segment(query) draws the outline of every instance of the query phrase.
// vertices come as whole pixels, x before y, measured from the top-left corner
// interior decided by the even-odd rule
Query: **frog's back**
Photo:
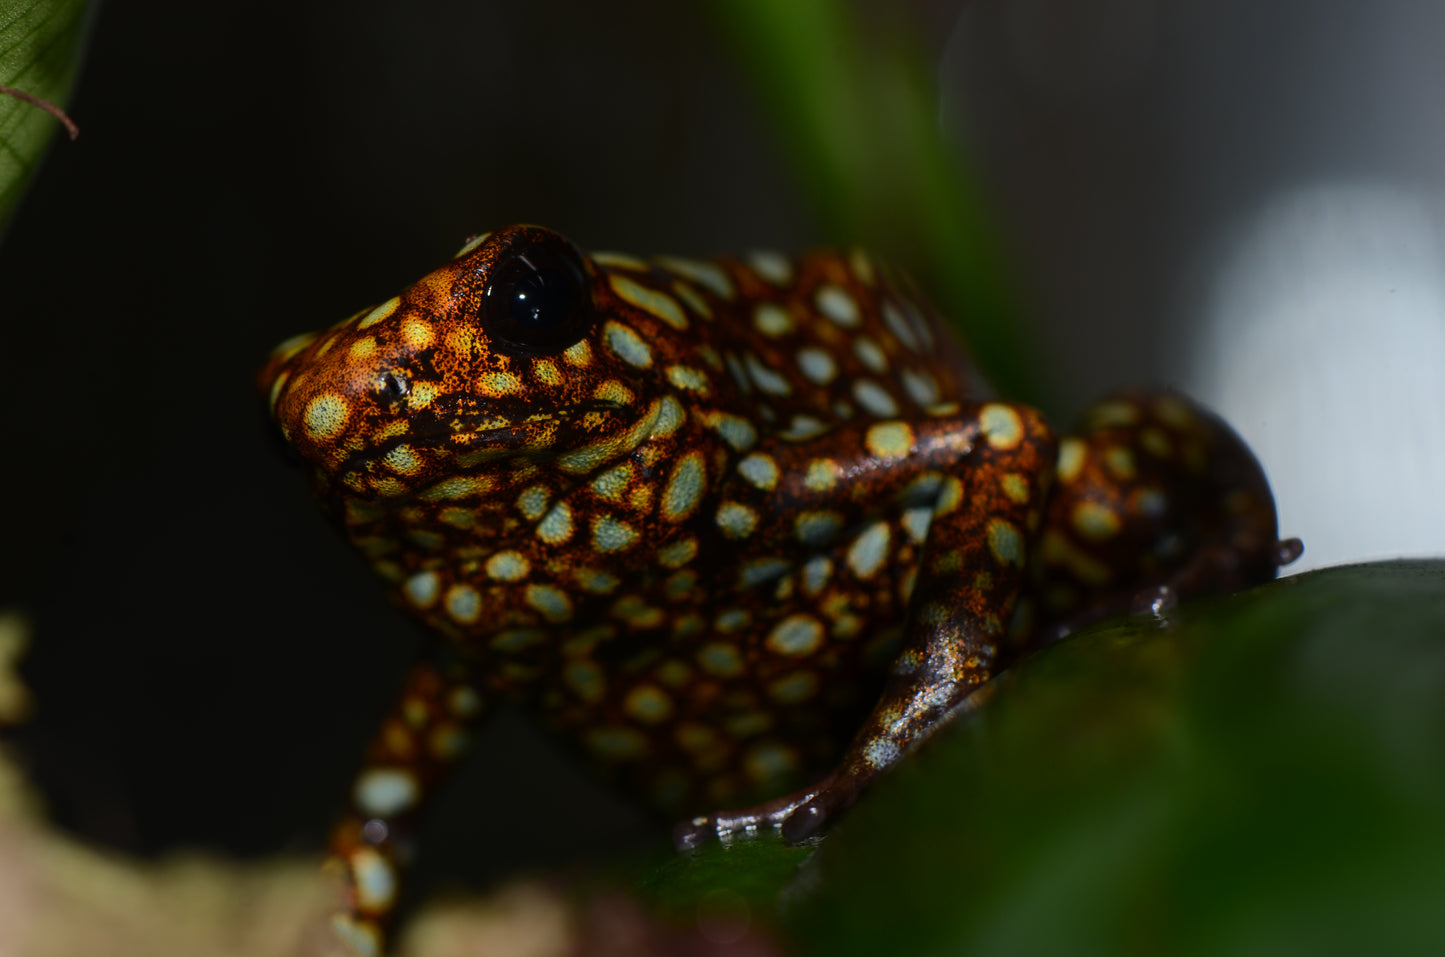
[[[771,251],[703,261],[662,256],[647,262],[602,252],[592,257],[621,298],[647,309],[647,292],[657,292],[680,302],[700,322],[652,347],[684,370],[673,374],[677,385],[695,368],[707,382],[708,395],[698,394],[699,404],[747,419],[763,434],[774,431],[804,439],[853,418],[891,418],[956,402],[988,398],[992,392],[953,333],[906,279],[857,249],[815,251],[791,258]]]

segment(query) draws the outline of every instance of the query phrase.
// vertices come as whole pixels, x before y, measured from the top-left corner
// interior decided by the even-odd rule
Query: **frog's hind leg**
[[[953,459],[928,463],[943,473],[911,592],[904,642],[879,700],[835,769],[810,788],[749,809],[714,813],[677,826],[673,842],[688,848],[706,839],[758,827],[780,825],[785,839],[795,842],[809,837],[851,804],[874,779],[935,730],[1020,650],[1008,644],[1007,627],[1015,603],[1025,585],[1028,544],[1042,517],[1055,456],[1054,436],[1036,411],[1021,406],[989,403],[962,409],[956,419],[914,424],[910,443],[898,443],[901,455],[921,459],[927,448],[955,450]],[[864,482],[857,492],[875,501],[883,497]],[[891,444],[876,442],[881,451]]]
[[[332,920],[335,931],[355,954],[364,956],[382,953],[386,933],[395,915],[403,868],[410,862],[415,825],[426,804],[465,751],[471,729],[486,710],[466,668],[457,662],[440,662],[437,656],[428,656],[413,666],[399,695],[368,746],[365,762],[351,789],[348,810],[331,833],[329,866],[338,866],[344,874],[348,896],[347,909]]]
[[[1173,392],[1129,392],[1112,395],[1086,411],[1079,432],[1060,441],[1055,490],[1031,565],[1032,593],[1014,628],[1034,632],[1038,641],[1048,642],[1108,615],[1162,609],[1192,595],[1242,588],[1274,578],[1277,568],[1297,558],[1303,547],[1297,539],[1278,541],[1274,502],[1262,469],[1242,440],[1218,416]]]

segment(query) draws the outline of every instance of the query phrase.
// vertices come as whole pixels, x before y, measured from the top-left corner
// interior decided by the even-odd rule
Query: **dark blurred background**
[[[517,220],[548,224],[589,248],[693,254],[824,243],[831,237],[751,80],[705,5],[652,2],[152,2],[102,8],[72,110],[83,131],[78,143],[56,143],[0,249],[0,318],[11,398],[0,411],[7,451],[0,529],[0,605],[27,613],[37,641],[26,670],[40,705],[25,742],[58,820],[92,840],[145,854],[188,845],[245,855],[318,848],[372,724],[388,702],[418,637],[308,501],[302,480],[268,448],[250,378],[273,344],[384,299],[446,258],[471,233]],[[1222,410],[1259,451],[1278,488],[1285,533],[1304,536],[1313,563],[1442,550],[1445,514],[1436,496],[1445,467],[1445,291],[1440,236],[1445,132],[1445,9],[1404,0],[1153,3],[1148,0],[878,3],[856,5],[859,17],[908,22],[936,88],[938,116],[992,215],[1048,411],[1067,416],[1110,385],[1179,384]],[[594,784],[510,713],[490,727],[434,818],[424,864],[442,879],[477,881],[660,839],[665,832]]]

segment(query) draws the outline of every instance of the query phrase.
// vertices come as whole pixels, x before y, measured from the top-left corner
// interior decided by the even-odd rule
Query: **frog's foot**
[[[1028,611],[1038,616],[1036,640],[1043,645],[1104,617],[1127,612],[1161,615],[1191,596],[1240,590],[1274,578],[1279,567],[1297,559],[1304,548],[1300,540],[1278,538],[1274,502],[1262,469],[1240,438],[1218,417],[1180,395],[1167,392],[1131,392],[1114,395],[1087,411],[1080,432],[1061,441],[1056,484],[1040,538],[1032,590],[1041,605]]]
[[[787,795],[743,809],[719,811],[690,819],[675,826],[673,833],[674,846],[679,850],[687,850],[714,839],[725,842],[735,836],[754,833],[767,828],[779,830],[784,840],[791,844],[801,843],[819,831],[841,812],[854,803],[866,784],[840,772],[834,772],[815,784]]]

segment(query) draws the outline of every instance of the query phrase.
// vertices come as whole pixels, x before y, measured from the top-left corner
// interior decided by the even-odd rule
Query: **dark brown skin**
[[[1078,435],[1058,441],[1034,409],[991,400],[961,347],[910,287],[859,252],[694,261],[582,255],[555,233],[512,226],[481,238],[391,302],[279,347],[259,378],[277,424],[308,467],[318,498],[405,608],[437,632],[443,652],[420,661],[371,746],[332,848],[350,876],[353,897],[337,928],[360,953],[379,951],[417,814],[463,750],[467,731],[501,697],[520,699],[622,784],[668,814],[693,816],[675,835],[681,846],[753,825],[778,825],[790,841],[813,834],[1020,653],[1108,614],[1166,606],[1186,596],[1261,583],[1298,553],[1298,542],[1277,542],[1273,500],[1256,460],[1222,421],[1174,393],[1123,393],[1093,407]],[[731,813],[715,809],[761,798],[768,802]]]

